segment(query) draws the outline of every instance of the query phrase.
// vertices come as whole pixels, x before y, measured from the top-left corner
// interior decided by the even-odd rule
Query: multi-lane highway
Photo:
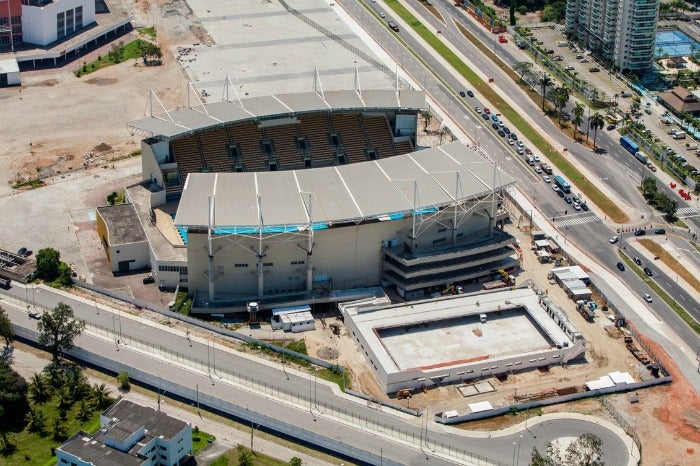
[[[632,461],[629,440],[610,430],[607,425],[589,420],[564,418],[542,422],[532,421],[527,428],[515,429],[510,435],[470,437],[428,421],[427,431],[423,429],[423,419],[388,413],[370,406],[362,400],[336,396],[328,384],[319,383],[316,378],[285,368],[281,364],[252,358],[221,346],[215,347],[211,339],[173,331],[170,327],[135,318],[130,314],[61,294],[50,288],[16,286],[0,294],[0,303],[8,312],[14,325],[36,330],[36,321],[28,317],[23,300],[29,299],[30,305],[52,309],[60,300],[70,305],[78,318],[84,319],[88,325],[87,333],[79,338],[77,345],[87,350],[159,376],[166,386],[170,382],[197,387],[200,393],[213,395],[264,414],[321,434],[356,445],[375,453],[382,451],[384,457],[402,464],[449,464],[476,454],[497,464],[511,464],[515,452],[513,445],[518,445],[520,461],[527,461],[534,446],[542,450],[548,442],[563,436],[575,437],[589,431],[603,438],[604,459],[609,464],[627,464]],[[234,387],[223,382],[233,377],[247,379]],[[428,438],[428,442],[416,444],[416,440]]]
[[[468,87],[468,83],[443,63],[433,51],[406,28],[397,34],[401,41],[380,21],[358,2],[341,1],[342,5],[368,33],[401,66],[463,130],[467,134],[473,137],[490,157],[494,158],[506,172],[520,180],[521,189],[547,218],[553,218],[561,233],[560,241],[572,241],[594,260],[614,271],[618,259],[616,247],[608,242],[609,238],[626,225],[607,226],[605,220],[591,213],[578,213],[551,189],[551,185],[546,183],[493,130],[490,125],[472,110],[474,106],[487,107],[492,106],[477,94],[474,98],[462,98],[455,92]],[[577,166],[583,167],[607,193],[637,215],[626,228],[662,221],[644,201],[637,188],[642,177],[642,165],[619,146],[618,142],[603,131],[599,131],[598,144],[606,150],[607,154],[595,153],[589,148],[574,143],[555,126],[541,111],[502,70],[461,34],[452,22],[453,15],[469,26],[471,32],[488,45],[493,41],[493,35],[481,26],[477,26],[449,1],[442,0],[432,3],[448,21],[445,25],[427,11],[417,10],[422,14],[420,20],[449,42],[452,50],[464,57],[485,76],[493,78],[502,95],[509,96],[511,102],[515,102],[535,127],[557,147],[567,148],[566,153]],[[700,339],[669,306],[654,294],[654,301],[649,307],[674,329],[688,346],[697,349]],[[660,285],[695,317],[700,320],[700,307],[696,293],[685,288],[659,270],[654,270]],[[640,298],[644,293],[651,292],[645,281],[628,271],[623,280]],[[520,52],[505,45],[494,43],[498,55],[511,65],[522,60],[515,55]],[[392,10],[384,10],[381,2],[371,3],[371,8],[392,18]],[[623,240],[630,256],[638,255],[626,241],[627,235],[622,234]]]

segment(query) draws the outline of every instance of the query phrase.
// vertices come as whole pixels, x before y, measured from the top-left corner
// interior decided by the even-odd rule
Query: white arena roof
[[[503,190],[515,182],[513,178],[495,167],[493,163],[460,142],[454,142],[413,153],[383,159],[333,167],[284,171],[228,173],[190,173],[185,183],[174,225],[185,227],[204,228],[208,227],[208,213],[209,197],[213,196],[215,209],[212,228],[231,229],[220,233],[253,233],[261,226],[268,232],[294,230],[306,229],[312,219],[314,229],[328,228],[333,223],[360,222],[368,220],[392,220],[412,215],[432,212],[441,207],[486,195],[492,191],[495,177],[495,191]]]
[[[197,105],[150,115],[146,118],[126,123],[129,128],[168,138],[174,138],[231,122],[283,115],[325,111],[340,111],[344,110],[367,111],[383,109],[413,110],[418,111],[426,109],[425,92],[415,90],[368,90],[362,91],[344,90],[320,93],[314,92],[260,96],[237,100],[226,100],[214,103]]]

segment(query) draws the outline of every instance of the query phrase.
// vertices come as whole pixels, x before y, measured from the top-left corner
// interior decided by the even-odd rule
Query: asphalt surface
[[[80,336],[76,345],[95,353],[162,377],[165,388],[171,382],[198,387],[199,391],[329,437],[359,445],[367,451],[375,453],[382,451],[385,457],[403,464],[453,464],[448,460],[436,456],[431,450],[468,452],[504,464],[511,464],[515,453],[525,465],[534,446],[542,450],[549,441],[562,437],[577,437],[586,432],[591,432],[603,439],[603,455],[607,464],[627,464],[630,458],[628,448],[620,437],[604,426],[593,422],[565,418],[546,421],[501,437],[483,438],[470,438],[430,421],[425,432],[422,427],[423,418],[399,416],[370,407],[364,401],[335,396],[330,386],[313,377],[286,370],[278,363],[258,361],[214,346],[212,341],[188,338],[187,334],[175,334],[171,328],[136,319],[132,315],[61,295],[51,289],[16,286],[1,292],[3,308],[7,310],[13,324],[35,330],[37,320],[29,318],[25,305],[14,300],[29,300],[28,306],[50,308],[62,301],[73,307],[76,317],[87,321],[89,332]],[[256,380],[244,389],[221,382],[221,374],[239,374]],[[281,403],[278,398],[297,399],[294,403]],[[387,441],[401,437],[403,442],[392,442],[389,449]],[[349,422],[339,420],[339,416],[349,418]],[[282,391],[285,396],[273,396]]]
[[[388,18],[379,20],[357,2],[340,1],[343,6],[383,48],[440,106],[467,134],[472,135],[488,155],[498,162],[502,169],[520,181],[520,188],[546,217],[556,219],[555,224],[561,232],[560,242],[573,241],[594,260],[614,271],[619,258],[608,239],[616,233],[625,240],[628,234],[619,234],[590,212],[577,212],[551,189],[551,184],[546,183],[492,129],[491,124],[473,111],[474,106],[491,107],[492,112],[498,112],[487,102],[481,101],[479,96],[462,98],[456,93],[469,87],[435,56],[435,52],[404,30],[395,34],[387,28],[385,21],[392,18],[392,11],[383,9],[382,3],[368,3],[378,14],[383,11]],[[635,224],[663,223],[661,219],[646,203],[637,189],[643,174],[650,175],[641,163],[619,145],[619,139],[603,130],[598,131],[597,142],[608,153],[596,153],[588,148],[575,143],[565,135],[542,113],[541,108],[527,97],[517,98],[517,103],[556,146],[565,147],[575,165],[582,165],[620,199],[642,212],[644,218],[636,219]],[[464,38],[451,21],[451,16],[457,16],[465,24],[473,26],[451,2],[439,0],[432,3],[448,21],[445,25],[425,10],[420,21],[439,33],[487,76],[494,78],[502,92],[511,96],[522,96],[522,91],[492,60]],[[660,318],[669,324],[690,348],[700,347],[700,339],[674,311],[653,292],[644,281],[629,271],[626,283],[640,297],[647,292],[653,295],[653,303],[649,305]],[[700,306],[697,295],[653,267],[658,284],[700,322]],[[512,65],[523,60],[513,43],[499,44],[491,33],[479,26],[469,28],[484,44],[492,44],[496,54]],[[658,183],[660,189],[671,195],[670,188],[663,183]],[[406,50],[404,44],[420,57],[422,63]],[[630,248],[629,256],[640,255]],[[451,89],[446,88],[440,80],[444,81]]]

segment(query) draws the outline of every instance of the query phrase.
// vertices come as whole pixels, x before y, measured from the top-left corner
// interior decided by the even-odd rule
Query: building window
[[[82,28],[83,26],[83,8],[82,6],[78,6],[75,10],[75,24],[76,30]]]
[[[57,27],[56,25],[57,31],[57,38],[61,38],[65,36],[65,14],[66,13],[62,12],[57,14]]]
[[[20,24],[22,23],[21,16],[13,16],[11,20],[11,23],[14,24]]]
[[[302,260],[300,261],[291,261],[290,265],[304,265],[305,263],[306,262]]]
[[[445,237],[441,238],[439,238],[432,241],[433,244],[442,243],[440,242],[444,242],[448,239]]]
[[[267,263],[263,263],[264,268],[265,267],[269,267],[273,266],[273,262],[265,262]]]
[[[246,268],[250,265],[246,263],[238,263],[233,266],[236,268]]]
[[[74,20],[74,10],[70,9],[72,10],[67,10],[65,14],[66,31],[66,35],[73,33],[75,31]]]

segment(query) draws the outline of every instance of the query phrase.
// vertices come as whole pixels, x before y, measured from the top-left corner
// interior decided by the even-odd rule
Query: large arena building
[[[507,214],[502,205],[503,193],[514,181],[481,153],[456,141],[416,151],[417,117],[427,107],[423,91],[380,90],[351,90],[275,95],[200,105],[157,114],[128,124],[133,129],[150,135],[142,141],[143,182],[126,190],[150,242],[150,263],[159,284],[164,287],[185,286],[194,298],[194,312],[224,313],[244,309],[247,302],[258,301],[263,308],[295,303],[334,301],[335,291],[392,285],[404,297],[421,296],[425,290],[455,282],[475,280],[518,267],[513,237],[502,230]],[[175,240],[165,230],[179,231]]]

